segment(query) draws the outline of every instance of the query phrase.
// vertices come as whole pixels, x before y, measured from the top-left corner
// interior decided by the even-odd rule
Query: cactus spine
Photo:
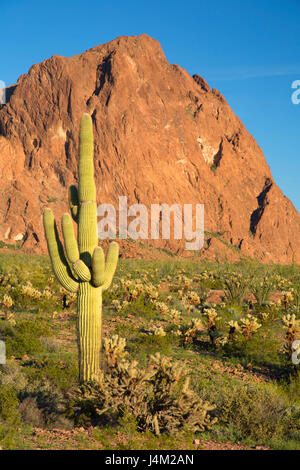
[[[67,213],[62,216],[62,231],[64,242],[64,247],[60,240],[54,216],[50,209],[45,209],[43,221],[48,248],[54,273],[63,287],[69,291],[77,294],[77,328],[79,355],[79,376],[81,382],[90,381],[93,375],[98,373],[100,368],[101,333],[102,327],[102,292],[109,288],[117,265],[119,249],[117,242],[112,242],[109,247],[106,260],[102,248],[98,246],[97,219],[96,190],[94,179],[93,142],[92,120],[88,114],[84,114],[81,120],[80,129],[79,162],[78,172],[79,176],[78,191],[75,186],[71,186],[69,192],[69,200],[72,217]],[[72,218],[78,224],[77,243],[75,236]]]

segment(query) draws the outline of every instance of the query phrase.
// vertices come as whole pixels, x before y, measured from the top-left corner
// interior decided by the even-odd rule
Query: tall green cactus
[[[102,292],[110,286],[117,265],[119,249],[117,242],[112,242],[109,247],[106,260],[102,249],[98,245],[96,190],[94,179],[93,146],[93,139],[92,120],[88,114],[84,114],[81,120],[80,129],[79,164],[78,172],[79,176],[78,191],[76,186],[71,186],[69,192],[69,200],[72,217],[67,213],[62,216],[62,231],[65,250],[60,240],[53,213],[50,209],[45,209],[43,221],[48,248],[54,273],[63,287],[73,293],[77,293],[77,326],[79,357],[79,374],[81,382],[89,381],[95,373],[99,372],[100,364],[101,336],[102,324]],[[72,218],[78,225],[78,244],[75,237]]]

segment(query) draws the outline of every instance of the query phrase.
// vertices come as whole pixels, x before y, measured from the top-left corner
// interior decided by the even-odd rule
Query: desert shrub
[[[249,363],[277,368],[282,367],[280,353],[281,342],[275,333],[271,331],[266,334],[261,328],[252,338],[247,340],[242,334],[238,334],[233,337],[231,341],[229,341],[224,345],[223,350],[228,356],[239,358],[240,362],[244,363],[245,365]]]
[[[36,379],[29,382],[27,386],[19,393],[20,405],[19,409],[24,423],[44,427],[58,427],[69,428],[73,425],[68,421],[64,414],[65,409],[63,393],[58,389],[47,379]]]
[[[294,295],[294,303],[293,310],[298,316],[300,312],[300,288],[299,288],[295,290]]]
[[[16,390],[12,386],[7,384],[8,385],[1,385],[0,388],[0,448],[13,449],[15,444],[15,439],[17,435],[18,426],[20,425],[20,414],[18,408],[19,403]]]
[[[0,386],[7,385],[11,386],[14,390],[18,392],[26,387],[27,383],[27,377],[23,372],[21,367],[14,361],[9,361],[4,365],[0,366]]]
[[[19,403],[16,391],[14,389],[11,385],[1,385],[0,390],[0,422],[4,422],[9,424],[11,426],[17,426],[20,421],[20,416],[18,411],[18,407]]]
[[[194,450],[195,446],[193,443],[194,437],[193,433],[186,431],[177,432],[173,434],[163,434],[158,436],[148,431],[141,433],[137,431],[137,426],[136,421],[132,415],[126,415],[122,418],[120,418],[120,424],[116,426],[106,426],[105,428],[97,427],[93,428],[93,437],[101,443],[103,450],[113,449],[124,450],[165,450],[169,449],[178,450]]]
[[[51,353],[56,353],[59,351],[60,351],[61,346],[60,345],[57,341],[56,338],[50,337],[43,337],[43,336],[39,338],[39,339],[43,349],[44,350]]]
[[[19,406],[19,410],[21,418],[22,423],[31,425],[35,427],[42,428],[45,426],[45,422],[44,417],[42,412],[37,405],[37,401],[36,397],[27,397],[21,402]]]
[[[165,433],[169,434],[182,429],[188,429],[192,431],[202,431],[210,427],[215,421],[210,418],[209,413],[215,407],[204,401],[190,388],[189,381],[185,371],[177,363],[173,364],[166,358],[157,354],[151,357],[151,363],[147,370],[143,368],[135,361],[127,361],[123,359],[115,363],[114,367],[107,367],[106,372],[100,372],[93,382],[84,385],[70,394],[69,413],[78,422],[96,419],[103,422],[112,416],[117,420],[129,413],[135,418],[138,431],[150,431],[156,434]]]
[[[209,296],[209,289],[204,283],[200,283],[197,287],[197,293],[200,299],[200,306],[204,306]]]
[[[248,278],[243,276],[239,273],[232,273],[226,275],[224,279],[224,291],[226,302],[229,304],[235,305],[233,304],[241,305],[245,298],[249,290],[248,283]]]
[[[78,367],[76,360],[65,360],[49,357],[49,358],[30,360],[25,363],[24,372],[28,378],[29,381],[34,381],[39,380],[41,381],[45,380],[53,384],[54,387],[63,392],[68,390],[77,383]]]
[[[146,355],[147,357],[152,354],[159,352],[166,355],[171,353],[172,347],[176,340],[173,335],[167,334],[164,336],[151,334],[145,335],[140,334],[137,338],[132,339],[128,344],[128,350],[131,355],[141,357]]]
[[[8,274],[10,277],[10,284],[18,285],[29,280],[38,286],[45,286],[52,274],[50,263],[46,256],[33,256],[22,253],[15,254],[5,253],[1,253],[0,266],[0,273]],[[16,282],[11,282],[12,280]]]
[[[252,278],[249,284],[249,291],[253,294],[258,305],[261,306],[265,303],[269,301],[271,295],[276,289],[276,279],[270,276],[266,276],[262,278]]]
[[[238,438],[249,438],[257,442],[266,442],[271,439],[275,438],[280,438],[299,426],[300,422],[300,410],[293,407],[279,394],[277,390],[256,384],[232,385],[217,391],[214,397],[217,409],[216,415],[221,423],[225,424],[233,428]]]
[[[62,392],[46,376],[40,377],[36,374],[28,374],[26,367],[21,368],[16,362],[12,361],[0,367],[0,407],[3,406],[3,412],[0,410],[0,422],[3,421],[7,424],[15,423],[19,425],[20,419],[23,424],[28,424],[39,427],[46,427],[55,425],[57,427],[70,427],[63,413],[64,408],[63,401],[64,398]]]
[[[103,305],[109,308],[113,306],[114,310],[117,310],[120,315],[129,313],[137,317],[150,318],[157,318],[158,314],[155,303],[150,301],[146,299],[144,293],[136,299],[130,301],[130,302],[126,300],[121,303],[117,302],[114,301],[119,299],[108,300],[107,297],[103,298]],[[119,303],[121,308],[119,310],[117,307]]]
[[[4,339],[6,343],[7,356],[22,356],[28,354],[35,354],[41,352],[43,348],[39,338],[42,336],[47,336],[51,333],[49,328],[43,321],[36,322],[29,320],[25,320],[19,322],[13,326],[6,322],[1,326],[0,333],[1,339]]]

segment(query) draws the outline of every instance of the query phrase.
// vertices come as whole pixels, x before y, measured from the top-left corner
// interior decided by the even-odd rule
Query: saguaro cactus
[[[81,120],[80,129],[79,162],[79,187],[71,186],[69,192],[69,200],[72,217],[67,213],[62,216],[62,230],[64,242],[64,249],[60,239],[53,213],[49,208],[45,210],[43,220],[48,249],[54,273],[63,287],[69,291],[77,294],[77,326],[79,357],[79,374],[81,382],[88,381],[92,378],[93,374],[98,372],[100,367],[101,334],[102,326],[102,292],[110,286],[117,265],[119,249],[117,242],[112,242],[109,247],[106,260],[102,249],[98,245],[96,190],[94,179],[93,146],[93,139],[92,120],[88,114],[84,114]],[[72,218],[78,225],[78,244],[75,237]]]

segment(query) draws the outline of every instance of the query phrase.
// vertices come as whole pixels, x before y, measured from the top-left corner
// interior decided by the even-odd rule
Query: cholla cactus
[[[182,327],[181,332],[180,330],[180,335],[182,335],[185,344],[189,344],[193,342],[197,337],[200,331],[203,331],[203,325],[201,320],[197,318],[192,318],[190,324],[186,327]]]
[[[124,296],[128,301],[132,301],[137,300],[142,293],[144,289],[144,287],[142,283],[131,280],[126,280],[122,279],[120,279],[121,286],[124,291]]]
[[[14,303],[12,298],[9,295],[5,294],[3,299],[2,302],[4,306],[8,308],[12,307]]]
[[[169,310],[169,315],[172,319],[175,322],[173,323],[178,323],[181,317],[181,312],[176,309],[173,309]]]
[[[227,336],[221,336],[216,339],[216,345],[219,346],[223,347],[224,346],[229,343],[229,337]]]
[[[49,287],[47,287],[43,290],[42,295],[42,296],[46,298],[47,299],[48,299],[52,298],[54,294]]]
[[[261,321],[265,323],[269,319],[270,315],[270,313],[268,312],[260,312],[260,315]]]
[[[164,330],[162,326],[155,326],[149,330],[149,332],[151,335],[158,336],[166,336],[166,332]]]
[[[193,306],[200,304],[200,298],[196,292],[192,291],[190,291],[183,297],[183,301]]]
[[[297,338],[297,336],[300,332],[300,320],[297,320],[295,314],[288,314],[282,317],[283,328],[286,330],[285,339],[284,350],[289,357],[289,359],[294,351],[294,350],[292,346],[294,342]]]
[[[9,310],[14,304],[13,299],[7,294],[5,294],[3,298],[2,303],[4,306],[4,311],[6,320],[7,319],[9,319]]]
[[[154,399],[149,402],[148,409],[146,427],[150,420],[153,430],[157,436],[162,432],[170,434],[176,432],[178,429],[186,427],[192,432],[203,431],[210,428],[218,419],[211,419],[208,413],[216,407],[204,401],[190,388],[190,379],[187,375],[183,367],[178,363],[172,363],[168,358],[160,356],[157,352],[151,359],[153,362],[155,374],[151,377],[150,382],[152,386]]]
[[[42,297],[42,293],[37,289],[36,289],[32,286],[31,282],[28,281],[26,284],[21,287],[21,291],[22,295],[24,295],[36,300],[38,300]]]
[[[282,320],[283,324],[283,327],[288,330],[292,328],[293,330],[293,331],[297,332],[299,330],[300,326],[300,320],[297,320],[295,314],[288,314],[284,316],[283,316]]]
[[[283,304],[285,311],[286,312],[288,312],[290,304],[293,302],[294,298],[294,293],[293,289],[292,289],[288,291],[284,291],[283,294],[281,301],[281,304]]]
[[[111,301],[113,302],[111,302],[114,308],[118,313],[121,312],[122,308],[121,302],[117,299],[113,300]]]
[[[208,325],[208,329],[209,329],[214,326],[216,326],[216,321],[220,319],[220,317],[218,317],[218,315],[215,309],[213,308],[208,308],[204,310],[204,314],[207,318]]]
[[[282,290],[286,290],[290,288],[292,284],[291,281],[285,278],[283,278],[279,275],[276,275],[275,278],[277,286],[278,289]]]
[[[179,299],[181,299],[182,300],[184,296],[184,290],[180,289],[177,291]]]
[[[240,323],[241,321],[241,327],[240,325],[241,331],[242,333],[247,340],[251,339],[252,336],[262,325],[258,323],[257,319],[253,316],[249,314],[248,314],[246,318],[241,318]]]
[[[232,340],[235,334],[236,333],[241,331],[240,327],[237,321],[232,320],[226,323],[229,327],[228,340]]]
[[[104,339],[103,344],[104,351],[105,355],[105,358],[108,366],[111,367],[115,366],[117,362],[122,360],[128,353],[125,350],[126,345],[126,341],[124,338],[120,338],[117,334],[111,337],[113,338],[108,339]]]
[[[161,357],[158,352],[155,356],[151,356],[151,362],[147,370],[140,366],[137,361],[118,360],[114,367],[109,367],[106,373],[100,372],[95,378],[94,382],[85,384],[72,395],[74,406],[85,412],[100,416],[105,413],[113,411],[115,415],[123,417],[126,412],[132,413],[136,420],[138,431],[150,431],[158,435],[164,432],[171,434],[186,427],[192,432],[205,430],[215,423],[216,419],[211,419],[209,412],[215,408],[200,398],[190,387],[189,380],[185,371],[179,363],[172,363],[167,357]]]
[[[118,262],[118,244],[114,242],[110,244],[106,260],[102,248],[98,247],[97,218],[96,189],[94,180],[93,139],[92,120],[88,114],[84,114],[81,120],[80,130],[79,163],[78,171],[79,175],[78,189],[72,185],[69,192],[70,207],[73,220],[78,224],[77,243],[71,216],[67,213],[62,216],[62,229],[65,251],[61,243],[52,211],[48,208],[44,213],[44,224],[46,239],[54,273],[63,287],[70,292],[77,293],[77,308],[78,314],[77,327],[79,354],[79,373],[81,382],[90,380],[93,374],[97,373],[100,367],[101,334],[102,326],[102,294],[110,285]]]
[[[10,281],[10,275],[6,274],[0,274],[0,286],[7,286],[7,285]]]
[[[185,292],[188,291],[192,285],[192,279],[191,279],[187,277],[182,274],[178,274],[176,277],[177,281],[177,283],[172,284],[171,283],[169,287],[171,291],[175,291],[180,292],[180,296],[182,296],[184,291]]]
[[[206,271],[202,271],[204,272],[195,275],[194,278],[194,279],[198,281],[202,281],[213,280],[215,277],[216,276],[212,273]]]
[[[150,300],[148,301],[153,302],[157,300],[159,295],[159,294],[156,287],[155,287],[151,284],[149,284],[149,285],[145,287],[145,299]]]
[[[216,321],[220,319],[215,309],[213,308],[208,308],[204,310],[204,314],[207,318],[207,329],[212,345],[215,345],[216,341],[217,338],[219,334],[217,328]]]
[[[164,315],[164,316],[168,314],[169,309],[168,305],[163,302],[160,302],[156,301],[155,303],[155,307],[158,311],[160,314]]]
[[[131,291],[130,292],[130,301],[134,301],[135,300],[139,297],[139,293],[138,289],[134,288],[136,289],[134,289]]]
[[[189,290],[192,285],[192,279],[191,279],[186,276],[181,276],[183,277],[179,278],[179,281],[181,285],[183,290],[185,291]]]

